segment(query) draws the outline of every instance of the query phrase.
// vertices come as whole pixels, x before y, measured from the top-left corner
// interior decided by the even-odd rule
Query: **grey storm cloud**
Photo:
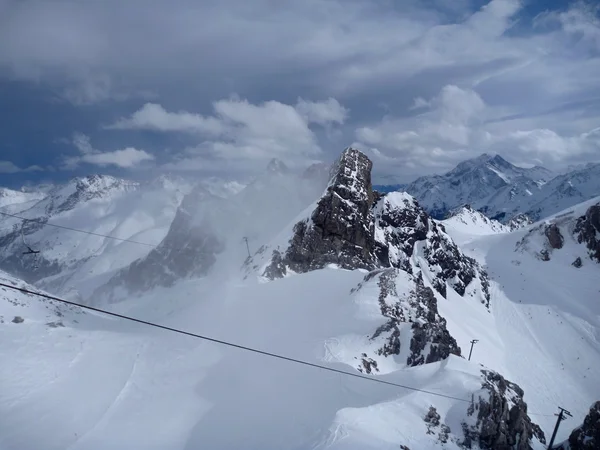
[[[91,0],[22,1],[0,0],[0,76],[5,80],[24,80],[46,86],[77,107],[102,103],[135,105],[125,115],[120,108],[97,128],[122,140],[118,148],[155,153],[161,149],[136,150],[127,140],[131,132],[181,133],[196,141],[170,153],[169,167],[202,165],[203,158],[213,166],[238,158],[249,163],[275,156],[283,158],[328,159],[352,142],[370,153],[383,174],[402,178],[447,169],[464,158],[495,150],[518,162],[556,165],[586,160],[599,153],[596,129],[600,112],[600,29],[597,7],[590,3],[574,2],[564,11],[547,11],[525,21],[530,25],[523,26],[523,2],[516,0],[492,0],[479,9],[471,9],[470,2],[390,2],[363,0],[252,1],[232,0],[195,2]],[[130,167],[143,154],[113,155],[122,167]],[[110,157],[77,153],[75,157],[110,165]]]

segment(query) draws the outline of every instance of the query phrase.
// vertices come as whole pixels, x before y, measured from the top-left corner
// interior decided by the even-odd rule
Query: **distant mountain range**
[[[569,172],[558,175],[543,167],[524,168],[513,165],[498,155],[483,154],[479,157],[462,162],[452,170],[442,175],[424,176],[405,186],[399,185],[384,185],[375,187],[381,192],[389,192],[395,190],[403,190],[415,197],[419,202],[434,218],[442,219],[448,216],[449,212],[463,205],[469,205],[489,217],[505,223],[518,214],[525,214],[533,220],[537,220],[594,197],[600,194],[600,163],[592,163],[575,167]]]

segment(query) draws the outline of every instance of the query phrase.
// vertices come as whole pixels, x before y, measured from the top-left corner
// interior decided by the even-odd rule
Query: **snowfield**
[[[491,300],[489,310],[478,297],[479,285],[461,296],[449,287],[446,299],[436,292],[437,308],[465,357],[452,355],[442,361],[409,368],[405,348],[397,355],[377,358],[378,372],[366,376],[414,388],[408,389],[368,381],[249,352],[52,302],[0,287],[0,431],[0,450],[190,449],[398,449],[402,444],[412,450],[461,448],[463,422],[473,426],[475,418],[467,414],[472,399],[484,396],[481,370],[492,369],[523,388],[530,416],[550,438],[558,405],[567,408],[574,416],[561,424],[556,443],[562,441],[582,420],[592,402],[600,398],[600,265],[590,259],[585,248],[572,237],[573,221],[600,197],[521,230],[510,232],[494,222],[457,220],[442,221],[448,234],[489,272]],[[376,285],[365,282],[366,270],[344,270],[332,266],[271,281],[243,270],[238,242],[236,249],[219,257],[219,272],[206,277],[180,280],[172,287],[158,287],[103,306],[115,312],[272,353],[357,374],[362,353],[373,353],[379,342],[369,339],[385,319],[380,313]],[[132,209],[130,218],[136,225],[109,223],[112,210],[133,205],[114,203],[104,205],[106,231],[120,230],[118,235],[150,240],[167,234],[166,219],[171,213],[147,215],[147,227]],[[546,239],[540,226],[556,222],[566,240],[562,249],[551,251],[548,262],[539,257]],[[98,284],[93,267],[106,275],[116,267],[87,264],[91,277],[72,280],[78,291],[91,292]],[[120,254],[122,246],[97,241],[108,261],[139,256]],[[271,246],[282,246],[296,221],[271,237]],[[10,275],[0,271],[0,282],[38,290]],[[400,275],[395,282],[400,292],[414,283],[408,275]],[[424,420],[433,405],[439,416],[439,424]],[[471,339],[478,339],[471,361],[467,361]],[[578,256],[584,261],[579,269],[571,264]],[[315,204],[296,218],[308,217]],[[430,274],[424,273],[424,284],[430,286]],[[534,450],[546,448],[534,439]],[[427,266],[415,256],[413,263]]]

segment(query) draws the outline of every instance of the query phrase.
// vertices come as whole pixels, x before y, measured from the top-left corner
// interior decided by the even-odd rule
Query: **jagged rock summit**
[[[300,273],[322,268],[329,264],[335,264],[342,268],[351,269],[362,268],[370,270],[378,266],[375,251],[375,246],[373,216],[371,210],[374,198],[371,182],[372,163],[362,152],[348,147],[342,154],[339,160],[332,168],[332,177],[324,193],[309,218],[297,222],[293,229],[293,235],[284,254],[274,249],[272,263],[265,269],[265,276],[272,279],[284,276],[289,271]]]
[[[332,176],[325,192],[307,214],[293,226],[289,235],[283,237],[284,241],[260,249],[248,265],[258,270],[260,274],[268,279],[280,278],[292,273],[303,273],[333,265],[340,268],[373,270],[379,268],[395,267],[415,276],[424,269],[429,282],[442,296],[446,297],[448,284],[461,296],[480,294],[482,303],[489,304],[489,293],[487,275],[475,260],[463,254],[442,226],[435,222],[409,194],[396,192],[382,195],[372,190],[371,177],[372,163],[366,155],[353,148],[346,148],[332,170]],[[268,257],[267,263],[263,265],[256,263],[262,257]]]

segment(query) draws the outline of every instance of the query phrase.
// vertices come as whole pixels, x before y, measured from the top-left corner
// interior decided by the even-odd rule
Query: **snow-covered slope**
[[[63,186],[55,187],[41,200],[16,215],[32,220],[26,221],[11,217],[0,216],[0,268],[8,271],[53,292],[85,296],[88,290],[104,282],[110,274],[149,252],[154,244],[158,244],[164,236],[187,189],[163,179],[141,185],[112,177],[96,175],[79,179],[75,179]],[[100,235],[141,242],[145,245],[106,238]],[[22,255],[29,247],[41,253],[34,255]],[[84,230],[92,234],[74,232],[70,229]]]
[[[40,200],[45,197],[45,194],[41,192],[29,192],[17,191],[6,188],[0,187],[0,208],[2,208],[11,205],[17,205],[25,204],[36,201]],[[18,209],[18,206],[14,207]]]
[[[556,405],[568,408],[575,417],[561,425],[557,442],[565,441],[574,426],[583,422],[592,401],[600,397],[600,388],[593,374],[600,373],[600,306],[597,301],[600,266],[595,259],[598,199],[521,230],[474,236],[466,247],[457,244],[446,227],[432,219],[410,195],[399,193],[381,196],[369,191],[370,162],[360,152],[346,151],[336,166],[330,183],[320,197],[298,208],[286,224],[270,236],[268,248],[250,258],[240,273],[243,257],[232,244],[224,246],[209,276],[176,278],[168,288],[159,284],[105,307],[172,327],[409,387],[380,384],[220,345],[89,313],[54,329],[45,325],[20,329],[28,323],[0,323],[0,360],[11,362],[0,366],[0,449],[101,449],[105,448],[210,449],[254,448],[269,449],[489,449],[508,448],[544,450],[542,431],[549,437],[554,426]],[[267,277],[275,247],[279,246],[281,258]],[[466,359],[472,339],[478,339],[470,362]]]
[[[466,205],[452,212],[450,217],[440,222],[451,236],[460,243],[465,241],[474,236],[486,235],[500,233],[504,233],[512,231],[510,226],[504,225],[497,221],[489,218],[482,213],[473,209],[470,205]]]
[[[588,200],[600,195],[600,163],[587,165],[583,168],[557,177],[548,182],[537,194],[530,199],[526,213],[535,219],[541,219],[557,213],[560,211]]]
[[[323,177],[325,171],[322,165],[313,165],[301,174],[293,174],[281,161],[273,160],[269,164],[265,172],[236,194],[225,199],[214,195],[205,188],[206,183],[200,183],[183,200],[164,238],[156,248],[146,255],[124,266],[95,291],[94,301],[117,301],[133,293],[138,293],[159,286],[170,286],[181,279],[206,275],[217,263],[222,266],[239,265],[247,255],[250,248],[256,249],[269,239],[290,221],[301,210],[321,194],[326,182]]]

